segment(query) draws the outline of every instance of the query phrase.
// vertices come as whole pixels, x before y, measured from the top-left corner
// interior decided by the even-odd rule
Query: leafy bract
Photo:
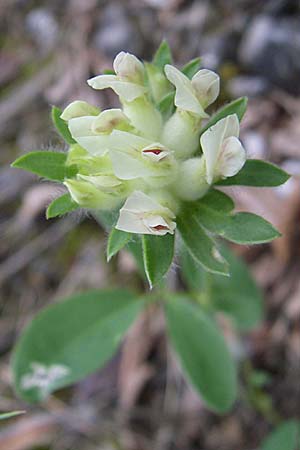
[[[241,212],[234,214],[229,214],[223,210],[215,208],[213,202],[210,204],[204,201],[200,200],[194,204],[194,214],[197,221],[200,224],[211,233],[216,234],[230,241],[241,244],[256,244],[269,242],[280,236],[280,233],[267,221],[263,218],[255,214],[246,212]]]
[[[158,108],[162,115],[165,120],[166,120],[171,116],[175,109],[174,102],[175,95],[175,91],[171,91],[162,98],[158,105]]]
[[[167,42],[168,41],[163,40],[161,43],[154,56],[152,63],[156,66],[161,70],[163,71],[164,66],[167,64],[172,64],[172,56],[170,48]]]
[[[234,208],[234,202],[231,197],[228,196],[228,195],[221,191],[216,189],[210,189],[207,194],[203,197],[201,199],[201,204],[211,208],[217,211],[219,211],[225,213],[230,213]]]
[[[77,168],[74,164],[70,166],[66,165],[67,158],[67,154],[59,152],[49,151],[35,151],[26,154],[18,158],[12,165],[12,167],[18,168],[26,170],[46,179],[54,181],[58,181],[62,182],[66,178],[70,178],[74,176],[77,172]]]
[[[46,218],[48,219],[53,218],[59,216],[59,217],[69,212],[71,212],[79,208],[79,205],[75,202],[74,202],[69,193],[67,193],[57,198],[51,202],[46,211]]]
[[[180,360],[183,370],[194,387],[198,391],[209,406],[219,412],[224,412],[231,408],[236,396],[237,384],[236,370],[234,363],[226,345],[222,334],[212,319],[197,305],[190,303],[188,299],[180,297],[171,297],[166,305],[166,315],[168,331],[171,339],[171,343]]]
[[[56,129],[63,139],[69,144],[75,144],[76,142],[73,138],[69,130],[67,122],[65,121],[60,117],[62,113],[61,109],[55,106],[53,106],[51,111],[51,115],[53,123]]]
[[[41,401],[55,390],[75,382],[103,366],[118,348],[122,338],[142,307],[143,302],[134,295],[124,290],[113,290],[111,291],[92,291],[77,295],[57,304],[48,307],[38,314],[29,325],[18,342],[13,357],[13,368],[16,390],[22,398],[30,402]]]
[[[201,135],[207,130],[214,125],[220,120],[224,118],[229,115],[236,114],[238,117],[240,122],[241,121],[246,111],[247,105],[248,100],[247,97],[241,97],[226,105],[213,115],[202,129],[200,135]]]
[[[258,187],[273,187],[281,185],[285,183],[291,176],[279,167],[266,161],[253,159],[248,159],[243,167],[235,176],[227,178],[219,181],[215,184],[222,186],[227,186],[240,185]]]
[[[177,224],[184,243],[192,256],[200,265],[210,272],[223,274],[224,275],[228,275],[229,271],[227,262],[222,258],[214,241],[205,231],[199,223],[196,212],[192,206],[186,205],[181,211],[177,218]]]
[[[110,233],[108,240],[107,247],[107,261],[111,261],[109,260],[124,247],[132,238],[132,234],[113,228]]]
[[[143,258],[145,271],[149,284],[151,288],[160,281],[169,269],[173,259],[174,253],[174,235],[167,234],[164,236],[144,235],[142,238],[143,254]]]
[[[193,59],[185,65],[183,67],[181,70],[190,80],[199,70],[201,65],[201,58],[199,57],[197,57]]]
[[[220,248],[221,255],[228,261],[230,269],[230,277],[226,277],[214,274],[207,273],[190,255],[183,246],[180,252],[180,265],[183,278],[189,289],[204,296],[207,306],[216,311],[221,311],[233,320],[235,327],[241,330],[247,330],[253,327],[262,319],[263,307],[263,303],[262,294],[252,277],[246,265],[241,258],[236,257],[233,253],[227,246],[223,245]]]

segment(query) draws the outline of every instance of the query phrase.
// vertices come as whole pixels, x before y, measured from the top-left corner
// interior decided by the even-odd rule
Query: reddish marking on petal
[[[162,151],[161,149],[150,149],[148,150],[143,150],[143,153],[152,153],[156,155],[158,155],[163,152]]]
[[[167,230],[170,229],[166,226],[161,225],[157,225],[157,226],[150,227],[156,230],[157,231]]]

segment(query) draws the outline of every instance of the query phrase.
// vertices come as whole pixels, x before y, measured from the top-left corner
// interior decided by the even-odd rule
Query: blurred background
[[[300,188],[300,2],[296,0],[198,0],[65,0],[0,0],[0,131],[1,135],[0,174],[0,411],[26,409],[27,415],[0,424],[0,450],[254,450],[276,420],[300,416]],[[242,140],[250,158],[266,158],[278,164],[294,176],[284,185],[273,190],[235,189],[234,194],[238,207],[263,215],[278,227],[284,236],[270,245],[235,249],[247,262],[265,297],[265,320],[252,332],[238,337],[225,322],[225,331],[233,349],[248,359],[245,373],[241,375],[241,396],[233,411],[222,418],[209,412],[190,388],[185,383],[166,346],[163,321],[158,317],[143,316],[134,326],[121,352],[105,369],[57,395],[41,406],[31,407],[22,403],[13,393],[9,359],[14,343],[20,331],[42,306],[77,291],[138,282],[131,256],[124,251],[110,266],[106,264],[104,254],[106,236],[93,219],[79,214],[71,215],[62,219],[45,221],[44,208],[61,192],[59,186],[41,181],[29,173],[10,168],[10,164],[16,157],[30,150],[61,149],[64,145],[56,135],[49,118],[50,105],[64,106],[76,98],[107,107],[117,104],[112,92],[99,93],[88,87],[85,80],[111,66],[113,58],[121,49],[131,52],[142,58],[149,59],[163,38],[168,39],[177,65],[202,55],[203,66],[218,71],[222,79],[221,103],[246,94],[249,98],[249,107],[242,126]],[[246,371],[263,370],[269,376],[246,402],[242,400],[248,388]]]

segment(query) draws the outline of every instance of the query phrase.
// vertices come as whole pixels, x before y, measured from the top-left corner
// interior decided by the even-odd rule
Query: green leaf
[[[152,63],[156,66],[161,70],[163,71],[165,65],[168,64],[172,64],[172,56],[170,48],[168,44],[165,40],[163,40],[160,45],[154,56]]]
[[[53,218],[59,216],[59,217],[69,212],[71,212],[79,208],[79,205],[75,202],[74,202],[69,193],[67,193],[57,198],[51,202],[46,211],[46,218],[48,219]]]
[[[201,135],[212,126],[214,125],[220,120],[227,116],[232,114],[236,114],[238,116],[239,120],[240,121],[241,121],[245,113],[247,107],[247,103],[248,101],[247,97],[241,97],[237,99],[226,105],[222,108],[215,114],[211,117],[207,123],[201,131],[200,135]]]
[[[191,303],[185,298],[176,297],[171,299],[167,302],[166,309],[167,328],[171,339],[171,343],[180,360],[183,370],[192,384],[211,408],[222,413],[230,409],[236,397],[237,385],[236,369],[223,337],[213,320],[201,310],[198,306]]]
[[[245,162],[245,163],[242,169],[235,176],[216,182],[217,185],[225,186],[240,185],[258,187],[273,187],[281,185],[285,183],[291,176],[283,170],[277,166],[268,162],[260,160],[250,159]]]
[[[76,143],[76,142],[73,138],[69,130],[67,122],[62,119],[61,118],[62,111],[59,107],[53,106],[51,111],[51,115],[53,123],[56,129],[61,136],[68,144],[72,144]]]
[[[119,213],[119,209],[116,209],[112,210],[98,210],[93,212],[92,214],[95,219],[100,225],[103,228],[108,232],[116,225],[118,219]]]
[[[130,293],[124,290],[116,290],[112,291],[92,291],[72,297],[67,300],[48,307],[38,314],[22,335],[15,349],[12,363],[16,390],[22,398],[30,402],[35,402],[43,400],[53,391],[76,382],[103,366],[113,355],[117,349],[124,335],[142,307],[143,302]],[[39,383],[40,379],[40,373],[43,381]]]
[[[230,269],[230,277],[226,277],[215,274],[207,273],[190,255],[183,246],[180,252],[180,264],[182,276],[189,289],[197,293],[205,295],[207,305],[215,311],[221,311],[232,319],[237,329],[246,330],[253,328],[262,318],[263,312],[263,300],[261,291],[259,290],[246,265],[241,258],[238,258],[223,244],[220,249],[221,254],[228,261]]]
[[[291,420],[283,423],[272,433],[265,439],[260,448],[262,450],[298,450],[299,440],[299,423],[295,420]]]
[[[218,251],[216,244],[212,238],[208,236],[200,224],[195,214],[193,207],[186,206],[177,217],[176,219],[179,231],[185,244],[193,258],[203,267],[209,272],[218,273],[224,275],[228,275],[228,264],[221,256]]]
[[[133,238],[127,243],[126,247],[130,253],[131,253],[135,260],[138,271],[141,276],[146,280],[146,276],[144,268],[143,249],[141,240],[140,235],[133,235]]]
[[[221,311],[233,319],[236,327],[241,330],[246,330],[250,329],[256,325],[262,320],[263,314],[263,299],[262,294],[252,277],[246,265],[242,259],[237,257],[224,244],[221,248],[221,254],[228,261],[230,269],[230,278],[223,277],[218,275],[211,275],[210,290],[211,303],[214,309]]]
[[[142,239],[143,253],[143,258],[145,271],[150,287],[151,288],[160,281],[167,272],[172,264],[174,253],[174,236],[168,233],[164,236],[143,235]]]
[[[190,79],[199,71],[201,64],[201,58],[199,57],[193,59],[188,63],[181,69],[182,73],[183,73]]]
[[[113,228],[110,233],[108,240],[107,247],[107,261],[111,261],[109,260],[117,253],[131,240],[132,236],[132,234]]]
[[[158,108],[162,115],[165,121],[166,120],[173,114],[173,113],[175,109],[174,101],[175,95],[175,91],[172,91],[165,95],[159,103]]]
[[[200,200],[195,208],[195,213],[197,216],[198,223],[202,225],[207,230],[212,233],[216,234],[230,241],[240,244],[259,244],[269,242],[280,236],[280,233],[267,221],[263,218],[255,214],[246,212],[241,212],[234,214],[226,214],[222,211],[218,211],[209,206],[204,204]]]
[[[0,414],[0,420],[11,419],[9,418],[15,417],[20,415],[25,414],[25,411],[13,411],[15,412],[1,413]]]
[[[207,286],[207,280],[209,275],[207,271],[201,266],[196,261],[192,256],[185,245],[181,245],[180,250],[180,265],[181,273],[183,280],[186,284],[189,289],[193,291],[199,292],[205,290]]]
[[[67,154],[59,152],[47,151],[34,151],[26,154],[18,158],[12,165],[12,167],[23,169],[33,173],[39,176],[50,180],[63,182],[65,178],[70,178],[77,174],[77,168],[75,165],[67,166],[66,163],[67,158]]]
[[[226,213],[230,213],[234,208],[234,202],[231,197],[230,197],[223,192],[216,189],[210,189],[207,194],[203,197],[201,199],[201,204],[202,204],[215,210],[218,211]]]

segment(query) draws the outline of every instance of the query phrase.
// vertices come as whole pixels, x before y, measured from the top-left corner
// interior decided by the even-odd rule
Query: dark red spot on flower
[[[152,153],[156,155],[158,155],[163,151],[160,149],[147,149],[149,150],[144,150],[143,153]]]
[[[166,226],[161,225],[157,225],[157,226],[150,227],[156,230],[157,231],[168,230],[168,227]]]

